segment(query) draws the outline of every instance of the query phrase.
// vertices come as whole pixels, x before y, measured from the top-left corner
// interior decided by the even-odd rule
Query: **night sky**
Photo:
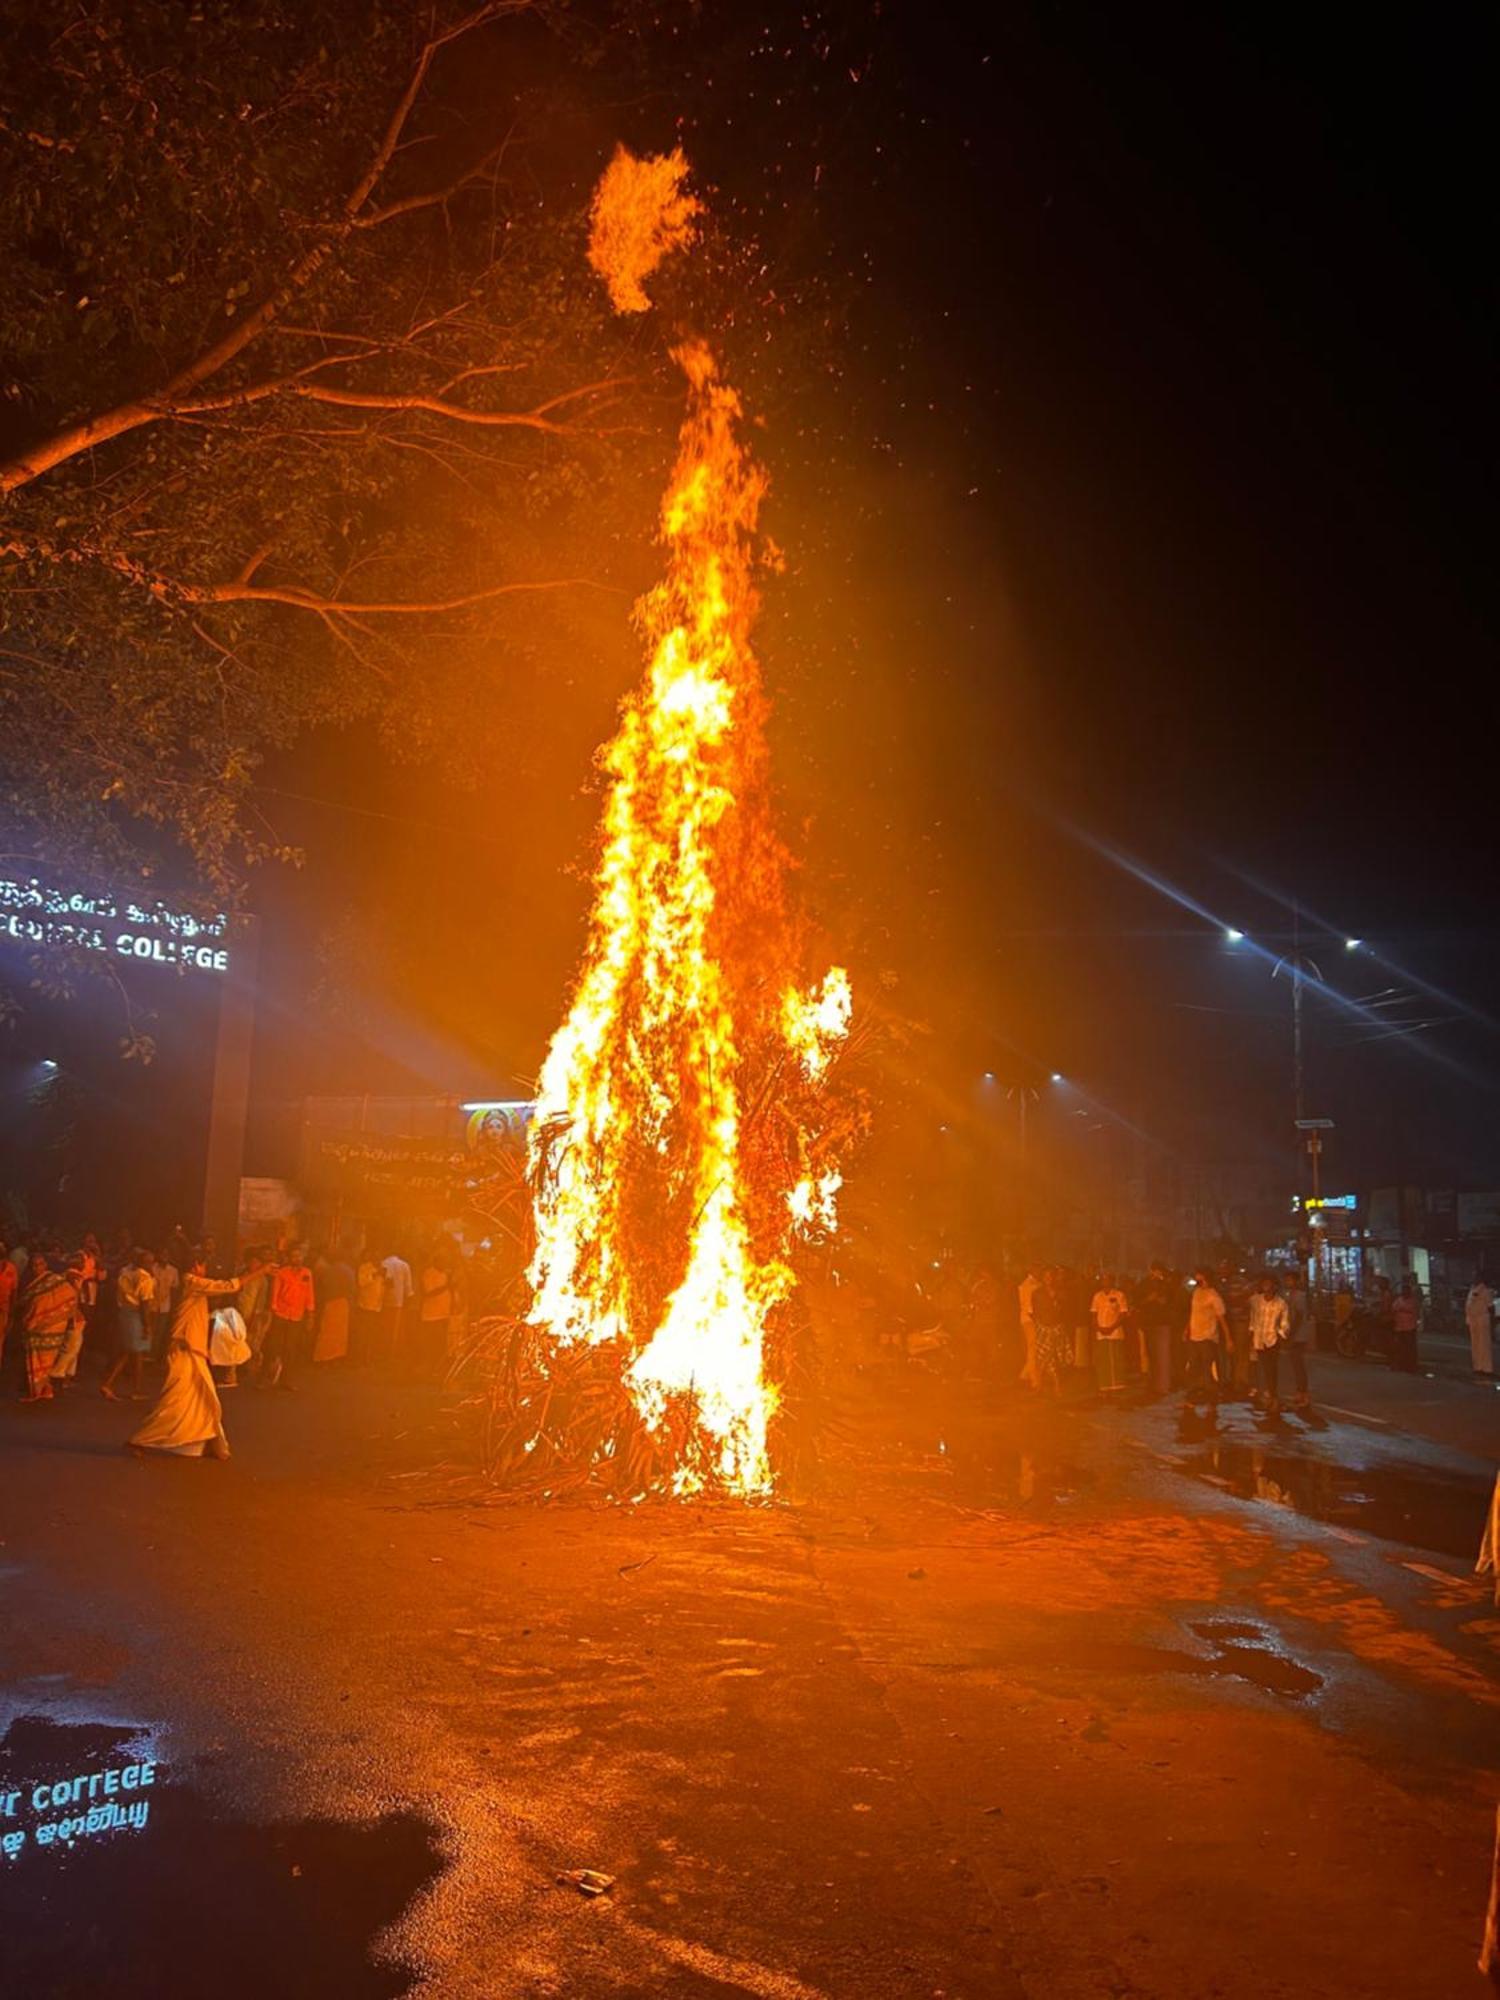
[[[761,636],[779,777],[810,908],[880,1004],[921,1022],[934,1104],[986,1068],[1017,1082],[1059,1069],[1151,1135],[1226,1158],[1286,1152],[1291,1088],[1286,988],[1269,970],[1294,930],[1341,994],[1384,997],[1372,1015],[1310,1003],[1309,1096],[1341,1125],[1336,1177],[1485,1185],[1500,1176],[1493,1028],[1466,1013],[1495,1003],[1489,350],[1493,312],[1479,9],[1358,21],[1306,11],[1004,7],[975,28],[930,7],[661,10],[682,60],[651,57],[649,87],[580,84],[576,121],[556,139],[552,169],[578,198],[619,137],[640,150],[682,139],[751,280],[701,303],[757,413],[787,571],[769,590]],[[639,663],[624,611],[653,570],[647,486],[637,519],[619,522],[618,594],[559,614],[557,659],[494,689],[507,754],[479,793],[387,767],[359,740],[315,743],[267,771],[267,805],[310,858],[300,876],[262,884],[271,977],[256,1076],[261,1112],[309,1087],[469,1090],[534,1074],[578,956],[593,815],[588,763]],[[332,909],[346,926],[332,956],[363,1001],[357,1025],[318,1026],[313,955]],[[1433,1022],[1420,1036],[1367,1039],[1392,1023]],[[405,937],[405,972],[379,941],[390,926]]]
[[[717,310],[735,369],[759,413],[788,571],[768,595],[763,644],[788,821],[809,854],[803,891],[831,934],[896,1008],[927,1024],[935,1089],[987,1068],[1018,1079],[1060,1068],[1151,1134],[1229,1157],[1285,1150],[1290,1088],[1286,985],[1269,976],[1295,925],[1329,983],[1348,996],[1412,995],[1361,1019],[1315,999],[1309,1006],[1309,1094],[1340,1118],[1346,1175],[1484,1179],[1499,1172],[1491,1034],[1409,975],[1484,1009],[1494,985],[1484,387],[1489,281],[1482,257],[1478,10],[1360,32],[1264,9],[1240,22],[1074,8],[1004,8],[982,30],[901,8],[826,10],[805,25],[730,9],[682,35],[684,86],[580,112],[578,144],[666,145],[680,132],[727,226],[755,245],[756,284]],[[506,689],[517,744],[493,798],[362,776],[354,851],[300,891],[382,895],[440,943],[451,976],[428,1023],[397,1001],[375,1042],[439,1085],[530,1074],[555,1021],[577,947],[591,822],[587,761],[637,663],[616,607],[591,618],[565,679]],[[347,801],[348,783],[320,763],[286,784]],[[338,815],[284,803],[313,848]],[[1191,908],[1145,886],[1110,850],[1175,889]],[[1224,947],[1220,925],[1242,928],[1269,951]],[[1437,1023],[1417,1038],[1365,1039],[1417,1020]],[[647,517],[631,583],[651,575]],[[363,1076],[366,1052],[345,1045],[332,1059]]]

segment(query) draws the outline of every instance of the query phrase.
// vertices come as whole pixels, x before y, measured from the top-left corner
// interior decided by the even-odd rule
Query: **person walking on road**
[[[131,1252],[116,1278],[116,1324],[118,1351],[101,1386],[101,1393],[107,1400],[118,1400],[114,1386],[128,1365],[131,1370],[131,1400],[143,1401],[143,1367],[151,1346],[149,1323],[154,1307],[155,1285],[144,1251],[137,1249]]]
[[[1471,1364],[1476,1375],[1489,1378],[1494,1377],[1493,1333],[1494,1292],[1484,1273],[1480,1272],[1469,1289],[1465,1303],[1465,1318],[1471,1351]]]
[[[1223,1377],[1228,1330],[1224,1301],[1206,1268],[1196,1272],[1190,1295],[1187,1328],[1187,1373],[1184,1408],[1190,1412],[1201,1402],[1216,1408]]]
[[[240,1277],[209,1278],[201,1250],[190,1254],[182,1275],[179,1300],[173,1316],[169,1340],[166,1379],[157,1402],[128,1442],[130,1449],[183,1456],[226,1459],[230,1452],[223,1424],[222,1408],[209,1361],[209,1298],[233,1296],[240,1288]]]
[[[1279,1381],[1279,1353],[1289,1334],[1289,1314],[1286,1300],[1280,1295],[1275,1277],[1268,1272],[1260,1281],[1249,1302],[1249,1334],[1259,1378],[1257,1394],[1265,1415],[1274,1418],[1280,1414]]]
[[[291,1391],[293,1369],[305,1358],[306,1330],[311,1324],[315,1308],[315,1292],[312,1272],[306,1263],[302,1244],[291,1245],[285,1261],[276,1270],[271,1289],[271,1319],[264,1349],[262,1379],[268,1388]]]

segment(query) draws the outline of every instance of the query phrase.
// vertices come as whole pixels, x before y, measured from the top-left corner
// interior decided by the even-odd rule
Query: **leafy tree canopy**
[[[307,727],[373,719],[393,747],[421,753],[465,716],[464,741],[505,659],[545,641],[550,606],[600,583],[599,499],[619,438],[637,430],[655,340],[612,319],[581,254],[592,159],[561,195],[537,162],[558,80],[586,49],[567,14],[526,0],[429,7],[392,0],[244,0],[230,8],[189,0],[6,0],[7,63],[0,79],[0,242],[8,281],[0,328],[0,801],[11,853],[161,877],[174,857],[218,896],[238,891],[245,867],[278,844],[253,804],[259,759]]]

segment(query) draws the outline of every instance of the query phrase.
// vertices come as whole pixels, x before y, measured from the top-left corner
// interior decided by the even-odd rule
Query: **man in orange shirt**
[[[266,1387],[290,1391],[294,1386],[291,1377],[294,1366],[304,1357],[306,1330],[312,1325],[315,1308],[315,1291],[312,1273],[306,1263],[304,1246],[294,1243],[276,1272],[271,1287],[271,1320],[264,1347],[262,1379]]]

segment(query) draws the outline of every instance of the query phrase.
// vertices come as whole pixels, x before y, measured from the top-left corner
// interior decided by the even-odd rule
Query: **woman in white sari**
[[[238,1278],[218,1280],[207,1277],[202,1254],[195,1253],[188,1270],[182,1276],[180,1293],[170,1329],[166,1376],[162,1392],[140,1429],[129,1440],[130,1448],[187,1456],[228,1458],[229,1449],[223,1426],[222,1408],[209,1363],[209,1298],[233,1295],[241,1286]]]

